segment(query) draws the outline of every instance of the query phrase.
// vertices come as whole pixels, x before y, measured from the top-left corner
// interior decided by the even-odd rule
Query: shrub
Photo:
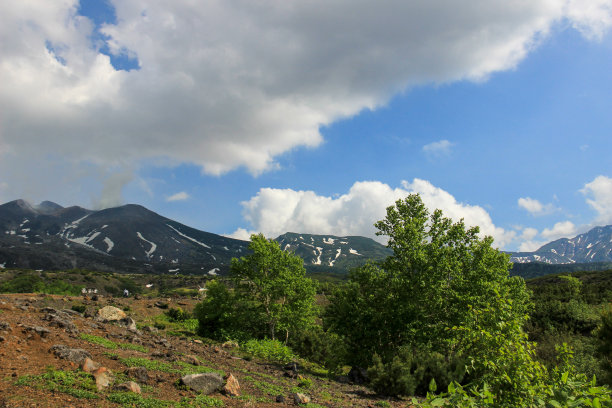
[[[403,350],[389,362],[384,363],[378,355],[374,355],[373,364],[368,370],[371,386],[378,394],[395,396],[404,395],[424,395],[428,392],[439,388],[446,389],[451,382],[462,382],[466,372],[465,367],[466,360],[456,357],[448,361],[444,356],[438,353],[429,351],[413,352]]]
[[[176,308],[171,308],[165,312],[164,312],[168,317],[170,321],[177,322],[181,322],[192,318],[192,314],[183,310],[182,308],[178,307]]]
[[[277,340],[268,340],[270,339],[258,340],[254,339],[247,341],[241,349],[251,355],[271,362],[275,362],[283,364],[290,362],[296,358],[291,349]]]

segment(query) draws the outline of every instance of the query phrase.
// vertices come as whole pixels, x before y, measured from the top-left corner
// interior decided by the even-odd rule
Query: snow
[[[108,225],[104,225],[100,228],[103,229],[108,227]]]
[[[586,249],[590,249],[593,245],[592,243],[589,243],[586,248]]]
[[[290,247],[290,244],[286,244],[283,249],[283,251],[287,251]]]
[[[227,251],[229,251],[229,248],[226,246],[224,246],[223,249]]]
[[[206,248],[210,249],[211,247],[195,239],[184,234],[171,226],[167,224],[166,225],[173,230],[178,234],[183,237],[189,240]]]
[[[331,238],[327,237],[329,238],[323,238],[323,242],[324,244],[333,245],[335,241],[335,239]]]
[[[93,248],[92,246],[88,244],[90,242],[94,240],[100,233],[99,231],[91,231],[87,236],[74,238],[67,238],[69,241],[73,242],[89,247]]]
[[[153,284],[146,284],[145,286],[146,288],[150,288],[153,287]]]
[[[0,269],[5,269],[6,263],[7,262],[0,264]]]
[[[114,246],[114,244],[112,240],[110,238],[106,237],[105,236],[104,241],[108,247],[106,251],[108,254],[111,251]]]
[[[333,267],[333,266],[335,262],[341,254],[342,250],[341,248],[338,248],[337,251],[335,258],[332,260],[330,262],[329,266]]]
[[[154,251],[156,250],[157,246],[156,244],[152,242],[145,239],[140,232],[137,232],[137,236],[142,240],[150,244],[151,246],[150,250],[146,252],[147,258],[150,258]]]
[[[220,270],[219,268],[214,268],[210,270],[207,273],[212,276],[216,276]]]
[[[14,235],[16,235],[16,231],[14,230],[10,230],[12,231],[7,231],[7,234]]]
[[[338,243],[345,245],[349,244],[348,243],[347,241],[341,241]]]
[[[312,263],[316,265],[321,265],[321,261],[322,249],[324,248],[320,247],[316,247],[317,252],[313,251],[315,254],[316,256],[318,251],[318,256],[316,260]]]
[[[351,248],[350,247],[349,252],[352,254],[362,256],[362,254],[358,253],[358,251]]]
[[[179,270],[180,272],[180,268],[175,268],[177,269],[169,269],[168,272],[171,273],[178,273]]]
[[[29,232],[30,230],[30,228],[22,228],[21,231],[24,232]]]
[[[24,219],[24,221],[20,224],[20,228],[21,227],[25,224],[29,222],[29,221],[28,219]]]

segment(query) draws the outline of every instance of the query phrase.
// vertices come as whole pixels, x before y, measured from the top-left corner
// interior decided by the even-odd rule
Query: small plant
[[[53,367],[47,367],[47,371],[39,375],[27,375],[19,377],[15,383],[18,386],[30,386],[36,388],[48,390],[55,392],[61,392],[78,398],[89,399],[95,399],[99,398],[94,380],[89,374],[81,371],[63,371],[57,370]]]
[[[81,304],[71,305],[71,310],[75,311],[79,313],[84,313],[86,309],[86,306]]]
[[[291,349],[277,340],[271,340],[267,339],[261,340],[257,340],[253,339],[248,341],[242,348],[243,351],[250,355],[269,361],[284,364],[290,362],[296,358]]]
[[[146,398],[139,394],[132,393],[126,392],[116,392],[108,394],[107,398],[108,401],[119,404],[124,407],[149,408],[164,408],[173,406],[172,402],[153,398]]]
[[[141,345],[128,343],[116,343],[112,341],[102,337],[94,335],[82,333],[78,336],[84,340],[88,341],[91,343],[100,345],[106,348],[114,350],[118,348],[126,350],[133,350],[145,353],[149,352],[147,348]]]
[[[313,384],[312,379],[304,377],[302,378],[301,378],[298,384],[298,387],[305,389],[309,389],[311,388]]]
[[[188,398],[184,398],[179,402],[178,407],[182,408],[183,407],[200,407],[204,408],[213,407],[222,407],[225,405],[223,401],[217,398],[201,394],[192,399]]]
[[[192,314],[183,310],[180,306],[176,308],[171,308],[165,312],[164,312],[167,317],[171,320],[169,321],[178,322],[179,322],[187,320],[192,318]]]
[[[374,405],[378,407],[385,408],[391,408],[391,404],[387,401],[381,400],[382,401],[377,401]]]

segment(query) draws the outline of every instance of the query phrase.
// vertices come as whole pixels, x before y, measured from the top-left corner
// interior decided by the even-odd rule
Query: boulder
[[[224,385],[222,390],[225,395],[230,396],[239,396],[240,394],[240,386],[238,380],[231,373],[227,376],[225,385]]]
[[[81,349],[73,349],[68,347],[64,345],[55,345],[50,348],[50,352],[54,353],[58,358],[65,359],[81,366],[86,357],[91,359],[91,354],[85,350]]]
[[[118,321],[126,318],[127,317],[126,313],[122,310],[116,307],[112,306],[106,306],[98,310],[97,315],[98,320],[105,321]]]
[[[109,370],[105,367],[100,367],[91,374],[94,376],[96,382],[96,386],[98,390],[102,390],[108,387],[112,381],[111,374]]]
[[[139,385],[135,382],[131,381],[128,381],[128,382],[116,385],[114,388],[119,391],[124,391],[131,392],[139,394],[141,394],[141,389]]]
[[[297,405],[304,404],[308,404],[311,400],[311,398],[305,394],[301,393],[297,393],[293,394],[295,404]]]
[[[223,378],[219,374],[213,373],[203,373],[199,374],[194,374],[186,375],[181,378],[182,383],[190,388],[194,390],[202,393],[206,395],[221,389],[224,384]]]
[[[147,369],[144,367],[129,367],[125,372],[126,375],[137,380],[141,383],[146,383],[149,381],[149,377]]]
[[[97,363],[90,358],[86,357],[81,364],[81,369],[86,372],[91,373],[95,371],[99,368],[100,368],[100,364]]]

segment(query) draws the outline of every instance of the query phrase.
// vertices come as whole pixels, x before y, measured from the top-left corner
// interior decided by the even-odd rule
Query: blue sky
[[[480,227],[505,250],[532,250],[553,239],[573,236],[596,225],[612,224],[612,34],[612,1],[594,0],[591,9],[576,1],[519,4],[467,2],[455,10],[444,2],[402,3],[332,2],[323,15],[314,1],[283,7],[274,2],[231,4],[176,2],[170,5],[134,1],[110,2],[88,0],[19,8],[3,5],[4,29],[0,29],[0,51],[5,55],[0,96],[0,196],[3,202],[18,198],[97,208],[135,202],[198,229],[243,238],[258,230],[272,237],[287,231],[341,235],[374,235],[373,223],[384,215],[384,208],[410,192],[419,192],[428,206]]]

